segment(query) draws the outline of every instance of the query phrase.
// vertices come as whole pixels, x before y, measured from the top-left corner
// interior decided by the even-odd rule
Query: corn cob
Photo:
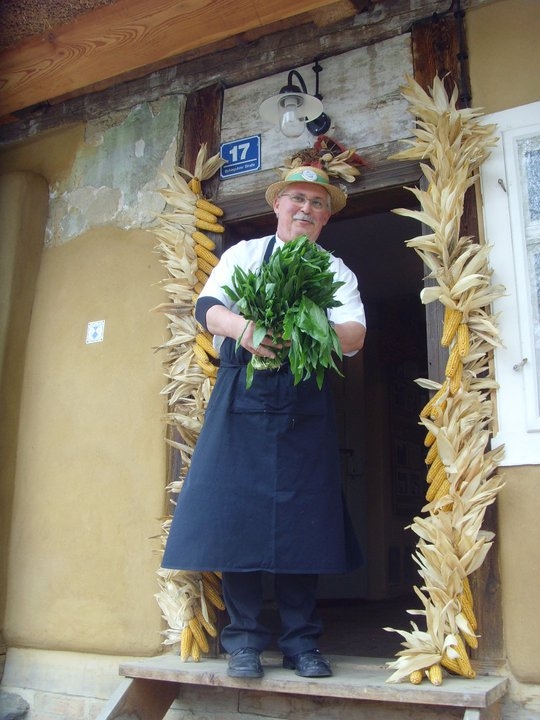
[[[203,585],[203,589],[205,598],[215,607],[220,610],[224,610],[225,606],[221,597],[221,596],[214,586],[209,582],[207,578],[203,577],[202,581]]]
[[[213,266],[217,265],[219,261],[218,257],[202,245],[197,243],[194,247],[195,252],[198,257],[201,258]]]
[[[191,629],[189,625],[186,625],[182,631],[181,640],[181,644],[180,653],[182,661],[186,661],[190,656],[193,642],[193,634]]]
[[[221,582],[217,576],[214,572],[206,571],[202,571],[202,578],[208,582],[209,584],[213,585],[215,589],[219,592],[221,592]]]
[[[478,639],[476,635],[470,634],[462,630],[463,637],[465,642],[466,642],[469,647],[474,649],[478,648]]]
[[[438,401],[445,393],[447,389],[447,382],[445,381],[442,385],[440,389],[434,394],[426,404],[420,413],[420,417],[430,417],[435,406]]]
[[[202,291],[204,289],[204,285],[202,283],[198,282],[197,282],[193,288],[195,296],[198,297],[198,296]]]
[[[452,673],[456,674],[461,675],[461,669],[457,659],[450,658],[445,652],[441,659],[441,665],[446,669]]]
[[[216,377],[217,375],[218,368],[208,361],[206,363],[198,358],[195,359],[197,363],[202,370],[205,375],[209,377]]]
[[[207,603],[209,604],[206,604],[206,612],[208,616],[209,622],[214,626],[216,626],[217,621],[217,617],[216,613],[215,608],[211,603]]]
[[[439,419],[443,414],[446,408],[447,404],[446,400],[439,404],[435,404],[432,408],[429,417],[434,421]]]
[[[208,274],[201,270],[202,269],[197,269],[195,272],[195,276],[200,283],[204,286],[208,279]]]
[[[433,497],[433,501],[437,501],[449,494],[450,486],[449,480],[445,478],[440,484],[439,487]],[[447,505],[446,507],[442,509],[446,509]]]
[[[428,676],[431,683],[436,686],[440,686],[442,683],[442,669],[440,664],[436,663],[428,668]]]
[[[198,268],[204,272],[209,276],[213,269],[213,266],[201,257],[198,257],[197,261],[198,265]]]
[[[445,306],[443,325],[443,331],[441,339],[441,345],[444,347],[448,347],[453,339],[457,331],[459,325],[462,321],[463,314],[460,310],[452,309],[447,306]]]
[[[204,220],[197,218],[195,221],[195,227],[200,230],[204,230],[217,233],[223,233],[225,229],[223,225],[215,222],[208,222]]]
[[[426,455],[425,462],[427,465],[431,465],[435,461],[438,456],[438,450],[437,443],[433,442],[429,447],[429,449]]]
[[[194,662],[199,662],[200,660],[201,655],[201,651],[200,647],[196,641],[195,643],[195,639],[192,644],[191,652],[191,656]]]
[[[193,177],[188,183],[189,188],[191,189],[194,194],[199,195],[201,194],[202,187],[201,186],[201,182],[199,178]]]
[[[470,660],[461,635],[456,635],[457,640],[457,644],[456,649],[459,655],[457,659],[458,664],[460,668],[460,673],[464,676],[469,678],[473,678],[477,675],[471,665]]]
[[[422,682],[423,676],[423,671],[421,670],[416,670],[412,672],[411,672],[409,676],[409,681],[414,685],[418,685]]]
[[[199,244],[211,251],[215,250],[216,243],[212,240],[205,234],[200,231],[196,230],[191,234],[191,236],[194,242]]]
[[[209,357],[207,353],[199,343],[195,342],[192,347],[196,360],[201,361],[202,364],[209,363]]]
[[[194,641],[200,648],[203,653],[207,653],[209,649],[207,638],[198,619],[194,617],[189,620],[189,626],[192,630]]]
[[[199,622],[203,629],[207,632],[209,636],[213,637],[217,637],[217,630],[210,620],[206,620],[199,606],[195,607],[195,617]]]
[[[472,604],[467,597],[465,593],[463,593],[457,597],[460,604],[462,612],[466,618],[473,632],[478,629],[478,625],[477,621]]]
[[[428,483],[431,483],[435,476],[438,476],[440,469],[444,467],[441,459],[439,455],[437,455],[428,470],[426,478]]]
[[[458,350],[457,343],[452,348],[448,360],[446,364],[445,373],[446,378],[452,378],[458,371],[458,367],[461,363],[461,359]]]
[[[217,223],[217,217],[212,213],[199,207],[195,207],[193,213],[196,218],[203,221],[214,224]]]
[[[462,322],[459,326],[457,332],[457,340],[456,340],[460,357],[462,358],[468,355],[470,347],[470,337],[469,328],[468,324]]]
[[[198,333],[195,338],[195,342],[202,347],[203,350],[210,356],[216,359],[219,357],[219,354],[212,344],[212,341],[208,335],[204,333]]]
[[[453,396],[457,393],[461,386],[462,377],[463,373],[463,364],[460,357],[456,369],[454,373],[453,377],[451,377],[449,386],[450,392]],[[459,358],[459,352],[458,355]]]
[[[430,502],[437,497],[439,492],[446,480],[447,486],[447,490],[442,494],[447,494],[449,488],[449,484],[447,478],[446,468],[442,465],[436,475],[433,479],[427,490],[426,495],[426,500]]]
[[[223,214],[223,210],[211,202],[203,198],[199,198],[196,202],[197,209],[198,208],[206,211],[220,218]]]
[[[465,576],[462,581],[462,591],[465,601],[467,601],[472,609],[474,603],[472,591],[470,586],[470,582],[467,576]]]
[[[430,430],[429,430],[426,435],[424,441],[424,446],[429,448],[430,447],[436,442],[436,435]]]

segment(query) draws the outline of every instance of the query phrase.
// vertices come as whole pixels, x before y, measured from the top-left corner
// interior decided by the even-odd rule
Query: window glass
[[[498,144],[480,169],[485,240],[491,247],[490,259],[493,270],[493,283],[505,285],[506,294],[494,303],[493,309],[498,318],[502,344],[494,353],[496,379],[499,385],[496,397],[496,421],[493,445],[505,445],[505,465],[540,464],[540,102],[487,116],[484,121],[497,124]]]

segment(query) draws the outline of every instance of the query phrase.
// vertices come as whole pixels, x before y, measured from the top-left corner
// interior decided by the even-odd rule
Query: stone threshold
[[[402,704],[410,707],[416,705],[462,708],[464,720],[478,720],[501,717],[496,705],[507,691],[508,679],[500,676],[480,675],[473,679],[445,676],[441,686],[433,686],[427,679],[419,685],[403,682],[390,684],[386,682],[390,674],[383,659],[330,656],[334,673],[333,677],[313,679],[299,677],[281,667],[281,654],[264,654],[262,658],[265,673],[262,679],[231,678],[226,675],[227,664],[224,658],[209,658],[196,662],[184,662],[175,654],[166,654],[157,657],[120,663],[119,672],[125,679],[97,720],[113,720],[125,717],[128,712],[140,713],[143,706],[149,713],[134,716],[160,718],[164,716],[183,685],[229,688],[269,693],[295,695]]]

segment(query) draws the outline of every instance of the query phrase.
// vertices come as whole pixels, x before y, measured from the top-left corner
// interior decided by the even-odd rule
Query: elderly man
[[[316,583],[320,573],[343,573],[357,568],[362,558],[342,501],[338,442],[331,389],[326,378],[320,391],[313,376],[295,385],[288,363],[277,370],[257,370],[251,387],[246,390],[246,367],[252,354],[273,358],[276,347],[268,335],[257,348],[253,342],[253,323],[247,324],[222,288],[230,283],[235,266],[255,271],[277,248],[303,234],[315,243],[332,214],[345,207],[346,195],[320,168],[308,166],[291,169],[283,180],[270,185],[265,196],[277,215],[276,235],[238,243],[223,254],[197,301],[196,317],[213,334],[220,353],[220,368],[188,474],[177,505],[163,559],[165,568],[221,571],[223,595],[230,621],[221,634],[221,644],[229,654],[228,675],[235,677],[262,677],[260,655],[269,645],[272,633],[259,621],[263,603],[263,573],[271,574],[282,626],[278,644],[283,654],[283,667],[308,678],[332,675],[330,664],[317,647],[323,627],[316,608]],[[362,348],[365,334],[365,316],[354,274],[338,258],[332,257],[330,269],[342,284],[335,297],[343,304],[327,311],[345,355],[352,355]]]

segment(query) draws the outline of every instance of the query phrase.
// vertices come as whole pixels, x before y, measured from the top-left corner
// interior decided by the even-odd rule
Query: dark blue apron
[[[187,570],[244,571],[264,570],[279,573],[343,573],[361,565],[361,555],[343,504],[341,488],[339,451],[332,394],[329,381],[319,391],[314,378],[295,384],[289,367],[286,363],[278,370],[256,370],[251,388],[246,390],[246,367],[251,355],[242,348],[235,350],[235,340],[226,338],[220,350],[220,367],[186,480],[178,500],[163,558],[162,567]]]

